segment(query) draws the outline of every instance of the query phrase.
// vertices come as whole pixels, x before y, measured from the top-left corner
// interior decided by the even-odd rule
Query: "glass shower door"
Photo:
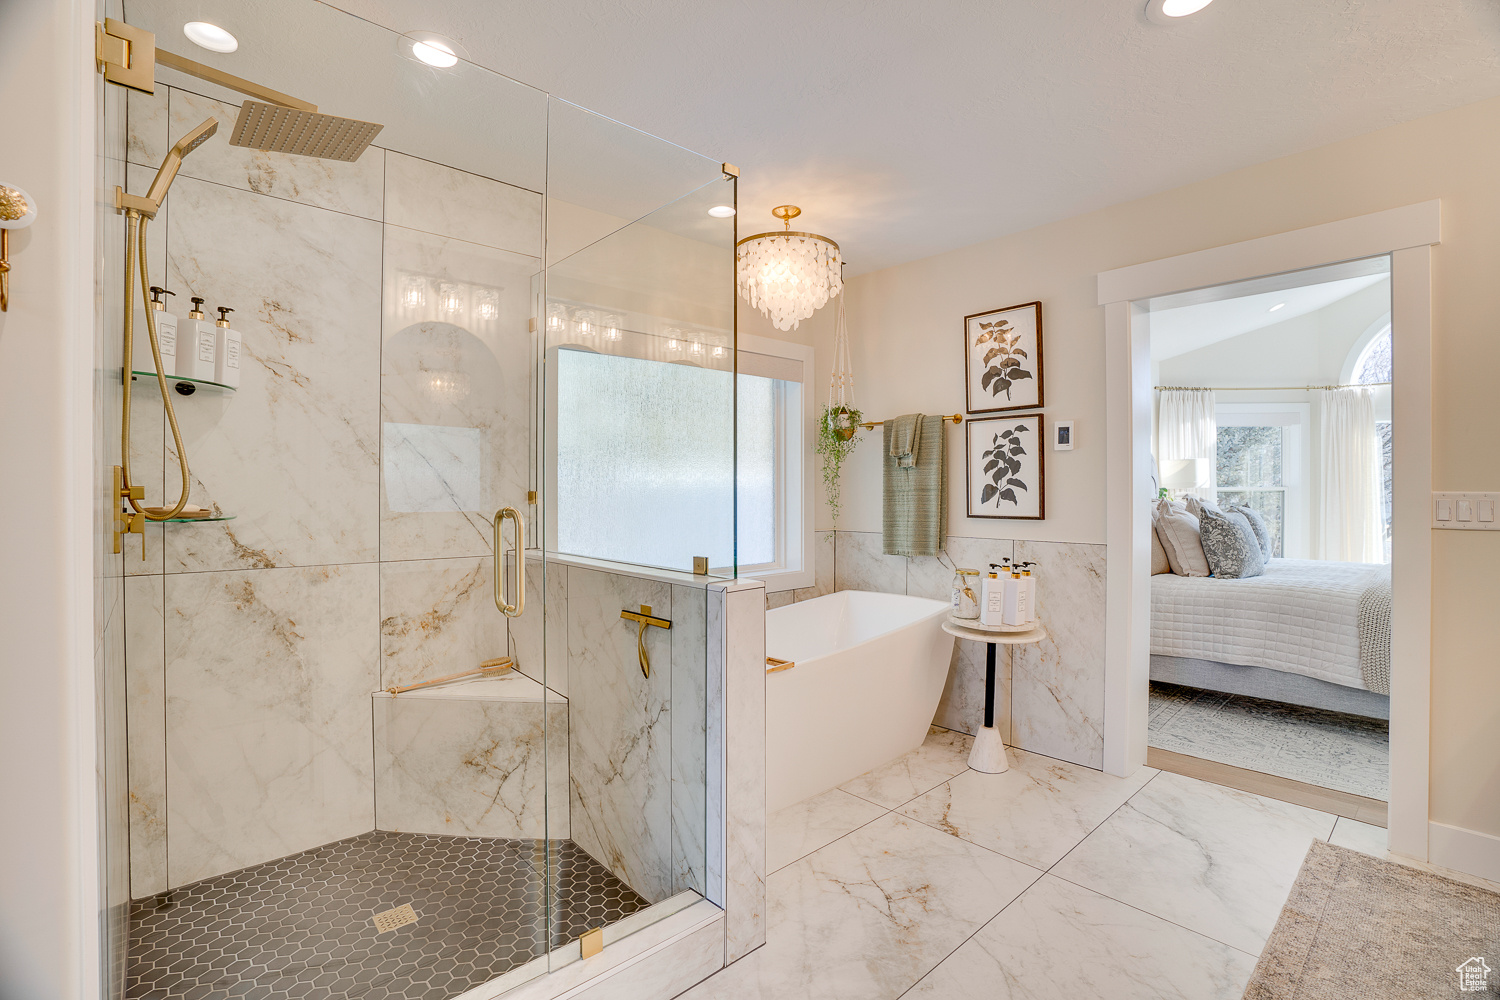
[[[564,966],[703,899],[708,893],[707,675],[709,659],[708,585],[734,573],[734,182],[719,163],[553,98],[549,110],[548,212],[540,455],[544,489],[549,613],[562,621],[556,652],[548,658],[550,683],[568,695],[567,812],[554,827],[559,863],[551,891],[558,930],[550,964]]]

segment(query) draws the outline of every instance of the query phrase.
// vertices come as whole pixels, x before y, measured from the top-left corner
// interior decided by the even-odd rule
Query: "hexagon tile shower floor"
[[[131,905],[127,997],[196,1000],[328,1000],[357,997],[363,1000],[446,1000],[544,953],[542,863],[545,841],[434,836],[376,831],[183,887]],[[551,862],[557,886],[550,941],[553,947],[645,907],[648,902],[570,841],[556,841]],[[386,913],[409,905],[417,920],[406,915]]]

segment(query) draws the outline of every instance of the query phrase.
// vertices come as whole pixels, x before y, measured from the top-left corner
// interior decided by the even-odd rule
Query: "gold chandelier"
[[[841,253],[838,244],[825,236],[790,230],[790,221],[802,212],[797,206],[783,205],[772,209],[772,215],[784,223],[785,231],[756,234],[738,241],[735,249],[738,293],[768,317],[778,330],[791,330],[841,292],[843,286]]]

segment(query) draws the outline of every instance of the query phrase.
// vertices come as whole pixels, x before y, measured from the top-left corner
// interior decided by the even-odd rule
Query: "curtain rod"
[[[1180,386],[1155,386],[1156,391],[1292,391],[1333,390],[1347,388],[1359,388],[1392,385],[1391,381],[1355,384],[1293,386],[1225,387]]]

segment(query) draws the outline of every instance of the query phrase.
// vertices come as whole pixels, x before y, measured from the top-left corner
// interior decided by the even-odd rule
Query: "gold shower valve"
[[[146,519],[145,514],[117,507],[114,514],[113,541],[113,552],[117,554],[122,551],[122,535],[133,533],[142,536],[142,560],[146,558],[145,551],[144,530]],[[118,505],[121,500],[137,501],[144,498],[144,488],[139,486],[125,487],[122,466],[114,466],[112,478],[113,487],[108,501],[112,505]]]

